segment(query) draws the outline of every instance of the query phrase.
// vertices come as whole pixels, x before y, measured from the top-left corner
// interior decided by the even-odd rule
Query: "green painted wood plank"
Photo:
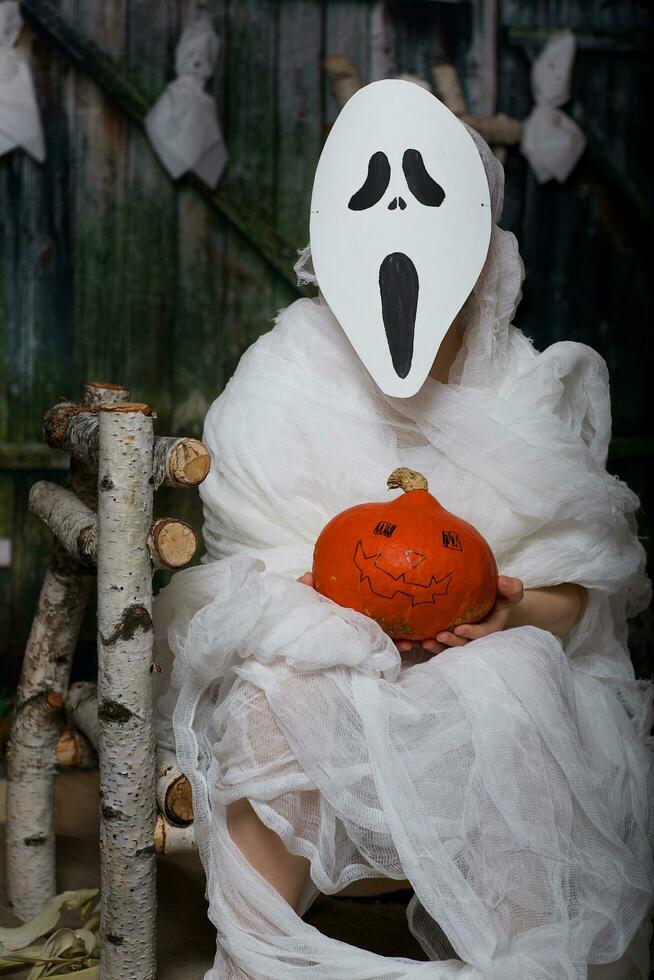
[[[226,240],[229,234],[228,225],[206,202],[196,189],[187,185],[179,185],[177,197],[177,274],[172,367],[172,388],[173,408],[171,432],[200,436],[206,411],[225,384],[224,357],[225,338],[224,323],[224,308],[226,292]],[[206,11],[219,38],[220,44],[215,71],[208,88],[216,102],[218,117],[222,124],[226,106],[226,0],[213,0]],[[183,0],[180,11],[182,24],[193,14],[195,7],[193,0]]]
[[[319,0],[288,0],[280,6],[279,17],[276,154],[277,158],[276,200],[275,215],[277,231],[283,239],[301,248],[308,242],[310,198],[314,175],[322,144],[322,71],[321,67],[322,27],[322,7]]]
[[[127,170],[126,147],[128,123],[123,114],[84,71],[77,71],[77,138],[75,150],[75,202],[76,224],[74,248],[75,333],[76,384],[68,396],[74,398],[84,381],[95,378],[118,383],[123,383],[125,361],[124,294],[126,223],[126,180]],[[126,0],[116,0],[111,4],[80,4],[75,27],[80,36],[101,37],[105,51],[117,58],[122,57]]]
[[[9,669],[9,660],[14,657],[15,651],[10,648],[10,641],[12,634],[12,583],[13,569],[11,564],[7,567],[0,567],[0,687],[4,684],[8,685],[9,681],[7,675],[10,668],[12,675],[17,675],[17,669],[13,663]],[[0,539],[8,539],[13,547],[14,534],[13,519],[14,485],[14,474],[0,472]]]
[[[652,30],[630,31],[605,30],[595,29],[591,31],[575,31],[577,49],[583,51],[600,51],[614,54],[651,51],[654,39]],[[551,35],[551,29],[543,28],[530,28],[510,27],[507,32],[509,43],[522,46],[537,53],[545,44]]]
[[[51,449],[42,442],[16,443],[0,442],[0,470],[38,469],[67,470],[69,463],[69,457],[62,452]]]
[[[240,199],[245,197],[256,211],[263,226],[274,233],[274,218],[276,170],[276,122],[277,48],[279,4],[271,0],[232,0],[228,9],[226,63],[226,103],[224,117],[225,131],[230,158],[225,178],[226,188]],[[270,328],[274,311],[275,279],[258,253],[242,237],[229,233],[226,243],[226,291],[224,307],[224,376],[231,376],[242,354],[259,335]]]
[[[156,409],[160,428],[169,429],[171,409],[171,389],[170,364],[173,357],[172,330],[174,315],[176,270],[176,187],[157,159],[144,132],[131,124],[126,132],[125,243],[125,261],[123,285],[125,348],[124,379],[138,398],[150,404]],[[156,97],[174,76],[174,48],[179,31],[176,4],[161,3],[156,5],[130,4],[127,8],[123,43],[126,75],[130,83],[139,84],[145,80]]]
[[[324,3],[323,57],[342,55],[351,59],[364,82],[368,81],[370,53],[369,48],[369,24],[370,16],[368,7],[352,0],[334,0]],[[324,125],[326,130],[335,120],[340,110],[333,97],[328,79],[323,78]]]
[[[5,310],[4,343],[6,362],[6,435],[13,440],[31,439],[39,436],[41,407],[44,400],[55,398],[70,373],[71,359],[69,183],[68,164],[69,121],[67,117],[65,93],[67,66],[58,55],[28,31],[21,36],[24,53],[30,56],[41,108],[48,158],[44,165],[38,164],[19,148],[2,159],[3,230],[6,236],[4,271]]]
[[[46,405],[59,399],[71,375],[73,338],[72,307],[70,172],[70,145],[73,129],[70,101],[72,73],[68,59],[28,28],[21,36],[21,46],[30,60],[43,123],[47,160],[40,166],[19,149],[0,159],[0,211],[4,241],[3,288],[4,405],[1,439],[17,443],[16,452],[20,456],[22,441],[40,439],[41,417]],[[0,478],[0,536],[10,538],[13,557],[11,567],[0,569],[0,644],[3,674],[13,683],[19,674],[25,640],[29,630],[42,575],[50,552],[49,537],[30,526],[27,517],[27,492],[33,473],[3,472]]]
[[[608,3],[604,0],[533,0],[529,3],[519,0],[502,0],[500,7],[502,24],[518,29],[544,32],[563,27],[569,27],[583,35],[588,33],[592,36],[622,35],[654,28],[654,11],[651,5],[640,0],[623,0],[619,3]]]
[[[49,0],[24,0],[23,9],[36,25],[60,45],[131,119],[140,124],[149,106],[148,100],[139,88],[127,81],[116,62],[59,14]],[[191,183],[222,216],[226,218],[267,262],[293,285],[295,281],[292,269],[295,256],[293,250],[276,236],[273,230],[260,221],[257,211],[251,206],[249,192],[240,198],[221,187],[213,192],[191,174],[181,179]]]

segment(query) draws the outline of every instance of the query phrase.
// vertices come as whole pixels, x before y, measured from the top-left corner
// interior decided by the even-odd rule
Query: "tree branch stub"
[[[182,773],[174,753],[168,749],[159,747],[157,751],[157,800],[160,812],[165,816],[170,823],[179,827],[187,826],[193,822],[193,811],[191,786],[186,776]]]
[[[151,558],[155,568],[176,569],[183,567],[189,563],[194,556],[197,546],[197,537],[192,527],[184,522],[170,518],[160,518],[153,523],[148,539]]]
[[[72,727],[65,727],[59,737],[56,748],[56,763],[61,768],[97,769],[98,764],[97,753],[87,738],[79,731]]]

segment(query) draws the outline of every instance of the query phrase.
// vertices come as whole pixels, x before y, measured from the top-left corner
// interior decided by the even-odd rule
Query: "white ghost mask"
[[[324,297],[374,381],[389,396],[410,397],[422,386],[444,337],[479,276],[488,250],[492,224],[488,182],[479,153],[463,124],[429,92],[405,80],[383,80],[363,87],[348,101],[330,132],[316,170],[311,204],[310,237],[313,265]]]

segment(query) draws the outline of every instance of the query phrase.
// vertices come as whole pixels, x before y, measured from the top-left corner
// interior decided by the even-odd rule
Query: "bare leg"
[[[227,825],[231,837],[246,859],[279,893],[292,908],[297,909],[309,869],[309,861],[303,857],[291,854],[276,833],[268,828],[261,822],[252,808],[248,800],[240,800],[227,807]]]

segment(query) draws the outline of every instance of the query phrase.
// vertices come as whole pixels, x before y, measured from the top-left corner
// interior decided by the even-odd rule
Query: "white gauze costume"
[[[603,359],[585,345],[561,341],[540,354],[511,322],[520,295],[522,267],[515,238],[494,225],[486,264],[463,311],[463,343],[446,385],[429,378],[415,396],[401,400],[380,394],[322,297],[297,300],[244,355],[234,376],[207,415],[203,437],[213,454],[213,468],[203,487],[205,563],[178,573],[156,601],[157,660],[163,665],[158,700],[158,740],[172,747],[192,784],[196,835],[207,878],[210,918],[218,930],[217,958],[207,980],[235,977],[340,980],[428,977],[473,980],[582,980],[593,963],[601,980],[647,976],[647,928],[642,925],[652,891],[647,802],[650,689],[635,679],[626,644],[626,620],[649,601],[643,550],[635,535],[636,496],[605,469],[610,430],[608,379]],[[371,619],[335,605],[295,579],[311,568],[314,542],[327,521],[348,506],[382,498],[387,476],[399,464],[422,471],[441,505],[478,527],[494,549],[501,572],[521,578],[527,588],[579,582],[590,594],[582,621],[562,640],[533,626],[506,630],[423,661],[402,661],[394,644]],[[301,919],[243,858],[226,831],[226,806],[247,797],[261,820],[312,866],[302,905],[366,877],[408,878],[416,894],[409,906],[409,925],[432,962],[385,958],[326,937]],[[477,134],[473,135],[488,177],[494,222],[501,216],[504,171]]]

